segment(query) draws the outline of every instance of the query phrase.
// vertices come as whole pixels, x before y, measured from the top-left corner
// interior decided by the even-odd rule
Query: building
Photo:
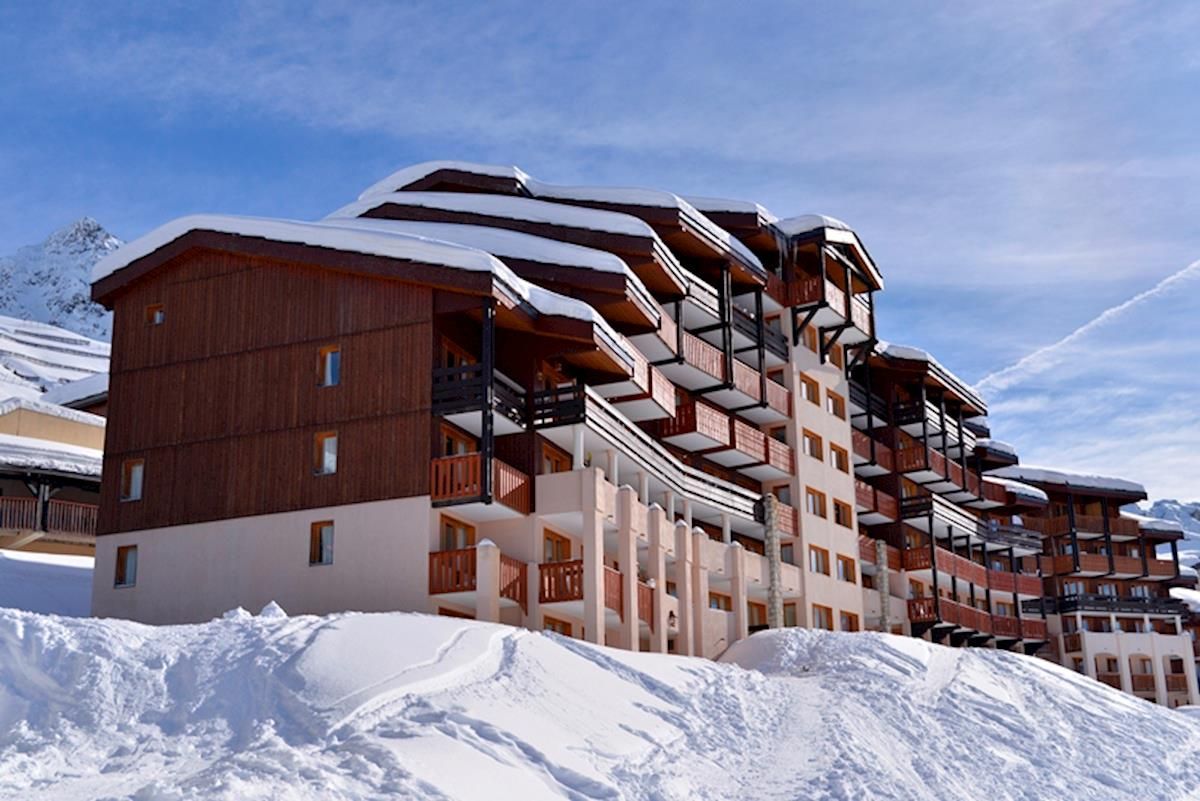
[[[1035,603],[1048,610],[1049,634],[1048,658],[1144,699],[1171,706],[1198,703],[1194,637],[1183,628],[1189,612],[1184,602],[1170,596],[1169,587],[1181,577],[1176,544],[1183,534],[1174,526],[1121,512],[1121,506],[1147,498],[1144,487],[1130,481],[1023,466],[1012,466],[996,471],[997,475],[1035,485],[1047,493],[1050,503],[1041,511],[1024,516],[1024,526],[1040,532],[1044,542],[1040,560],[1045,599]],[[1159,558],[1158,545],[1168,545],[1172,557]]]
[[[67,554],[92,554],[94,547],[104,433],[104,418],[40,401],[12,397],[0,403],[0,548]]]

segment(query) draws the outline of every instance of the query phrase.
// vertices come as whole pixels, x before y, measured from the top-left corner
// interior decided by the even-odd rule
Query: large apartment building
[[[713,656],[758,627],[777,626],[894,630],[956,644],[1038,649],[1051,642],[1053,605],[1043,601],[1042,536],[1019,522],[1054,502],[1036,483],[985,474],[1017,463],[1012,449],[987,437],[984,400],[926,353],[877,341],[873,306],[883,278],[855,231],[818,214],[781,220],[754,204],[644,190],[550,185],[511,167],[433,161],[394,173],[319,223],[209,216],[179,219],[126,246],[98,265],[92,295],[115,312],[93,613],[160,623],[193,621],[275,600],[291,612],[414,610],[504,622],[628,648]]]

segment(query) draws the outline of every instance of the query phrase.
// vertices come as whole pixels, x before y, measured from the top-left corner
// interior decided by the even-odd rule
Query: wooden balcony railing
[[[1180,674],[1166,674],[1166,680],[1167,690],[1170,692],[1186,692],[1188,689],[1186,675]]]
[[[1040,619],[1026,618],[1022,618],[1021,622],[1022,630],[1022,638],[1026,640],[1043,641],[1047,641],[1047,626],[1045,621]]]
[[[778,529],[781,536],[796,536],[798,532],[798,518],[797,511],[792,507],[786,504],[778,503]]]
[[[470,548],[429,553],[429,594],[433,595],[449,593],[474,591],[476,587],[476,549]]]
[[[877,513],[893,521],[899,519],[899,505],[895,497],[856,478],[855,483],[856,503],[867,511]]]
[[[1131,676],[1132,682],[1132,688],[1134,691],[1147,692],[1152,692],[1156,690],[1155,682],[1155,678],[1153,674],[1134,674]]]
[[[1079,553],[1079,573],[1107,573],[1109,569],[1108,557],[1100,554]],[[1056,555],[1050,560],[1043,559],[1043,565],[1050,564],[1055,575],[1069,575],[1075,572],[1073,559],[1070,554]]]
[[[730,416],[702,402],[690,400],[676,407],[676,414],[674,418],[667,418],[657,421],[657,435],[661,438],[673,437],[687,434],[696,433],[723,445],[729,445],[731,431]]]
[[[736,359],[733,362],[733,386],[756,401],[762,401],[759,371]]]
[[[721,350],[685,331],[682,336],[682,356],[685,362],[699,369],[720,382],[725,381],[725,363]]]
[[[1082,642],[1081,635],[1077,632],[1072,633],[1063,634],[1064,650],[1067,653],[1074,653],[1082,651]]]
[[[766,388],[766,400],[767,404],[770,408],[783,414],[789,416],[791,415],[791,394],[787,388],[771,379],[769,377],[765,384]]]
[[[851,321],[855,327],[867,334],[871,334],[872,330],[870,318],[870,311],[865,302],[860,299],[860,296],[856,295],[852,297],[851,306]]]
[[[1057,536],[1069,533],[1070,527],[1068,518],[1064,516],[1050,517],[1038,517],[1022,515],[1022,521],[1025,528],[1035,531],[1046,536]]]
[[[459,501],[468,502],[482,499],[482,456],[479,452],[434,458],[431,463],[431,498],[435,501]],[[493,499],[520,513],[529,514],[532,508],[531,482],[529,476],[498,459],[492,458],[492,487]]]
[[[1006,504],[1008,500],[1007,495],[1007,491],[1004,486],[993,482],[985,481],[981,484],[982,496],[985,500],[1000,504]]]
[[[766,443],[767,449],[766,460],[769,465],[790,474],[795,471],[795,462],[794,451],[790,446],[771,437],[766,437]]]
[[[876,541],[868,537],[859,536],[858,540],[859,552],[859,558],[861,562],[872,564],[876,564],[877,555],[876,550]]]
[[[661,371],[658,367],[651,367],[649,377],[651,398],[660,408],[671,410],[675,408],[675,401],[676,389],[674,385]]]
[[[1141,575],[1143,571],[1143,566],[1140,558],[1120,555],[1114,555],[1113,560],[1114,572],[1126,575]]]
[[[604,603],[606,608],[616,611],[624,621],[625,613],[623,601],[622,573],[610,567],[604,566]]]
[[[564,562],[542,563],[539,567],[539,603],[547,603],[574,601],[584,600],[583,560],[573,560]],[[603,582],[604,602],[606,607],[623,615],[621,581],[621,573],[605,565]]]
[[[1015,591],[1023,595],[1030,595],[1039,596],[1043,593],[1041,581],[1038,576],[990,569],[987,571],[989,588],[994,591],[1011,593]]]
[[[59,533],[91,536],[95,534],[98,514],[98,506],[91,504],[53,500],[50,500],[47,506],[46,531],[53,533]]]
[[[654,592],[653,588],[643,582],[638,582],[637,586],[638,604],[638,614],[639,620],[646,621],[649,626],[651,631],[655,631],[654,598]]]
[[[37,498],[0,497],[0,529],[15,530],[32,530],[37,528],[38,504]]]
[[[998,637],[1016,639],[1020,637],[1020,621],[1018,618],[998,615],[992,615],[992,632]]]
[[[852,446],[855,454],[864,460],[869,461],[871,457],[872,440],[866,433],[852,428]],[[887,445],[877,440],[874,443],[874,461],[882,468],[890,472],[895,469],[893,450]]]
[[[1173,577],[1176,572],[1176,567],[1174,562],[1155,558],[1149,558],[1146,563],[1149,575],[1153,577]]]
[[[752,458],[756,463],[767,462],[767,437],[763,432],[735,418],[729,418],[730,422],[729,431],[729,440],[733,448],[739,452]]]
[[[989,587],[988,581],[989,573],[998,571],[990,571],[984,566],[939,546],[936,553],[938,574],[947,577],[952,577],[975,584],[979,588]],[[903,565],[905,570],[913,571],[931,569],[931,554],[928,546],[915,547],[903,550]]]
[[[1022,517],[1026,527],[1049,536],[1055,536],[1070,533],[1071,529],[1070,517],[1064,515],[1049,517]],[[1099,515],[1079,515],[1074,516],[1076,532],[1091,534],[1102,534],[1104,530],[1104,517]],[[1138,522],[1129,518],[1109,517],[1109,529],[1111,534],[1130,537],[1137,536],[1140,530]]]
[[[1096,678],[1098,681],[1116,689],[1121,689],[1120,677],[1119,673],[1097,673]],[[1153,689],[1153,682],[1151,682],[1151,689]],[[1153,679],[1152,675],[1150,678]]]
[[[523,612],[527,612],[528,590],[528,565],[524,562],[501,554],[500,563],[500,597],[509,599],[517,603]]]
[[[908,600],[907,604],[909,621],[917,623],[935,622],[937,619],[934,600],[933,598],[919,598]]]

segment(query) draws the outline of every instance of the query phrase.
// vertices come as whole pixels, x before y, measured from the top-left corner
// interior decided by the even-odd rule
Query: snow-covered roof
[[[1016,479],[1020,481],[1042,484],[1060,485],[1074,489],[1135,494],[1144,496],[1146,491],[1143,485],[1128,480],[1027,465],[1013,465],[989,471],[988,476]]]
[[[450,170],[483,175],[492,177],[512,179],[518,183],[523,183],[530,178],[526,173],[514,166],[484,164],[471,162],[448,160],[434,160],[401,168],[367,188],[358,196],[358,200],[365,200],[371,197],[390,193],[441,170]]]
[[[62,382],[75,380],[108,370],[108,361],[111,349],[107,343],[92,339],[53,325],[0,315],[0,398],[15,396],[36,399],[46,390]]]
[[[901,345],[879,339],[875,351],[888,358],[925,362],[930,365],[931,372],[937,373],[943,382],[954,389],[977,406],[981,410],[986,412],[987,406],[983,398],[972,386],[968,384],[943,365],[927,351],[913,346]]]
[[[984,481],[1002,486],[1020,500],[1025,500],[1040,504],[1047,504],[1049,500],[1048,495],[1042,490],[1036,487],[1017,480],[989,474],[982,477]]]
[[[1139,527],[1147,531],[1152,531],[1183,534],[1184,530],[1182,525],[1176,521],[1166,520],[1130,512],[1122,509],[1119,515],[1124,518],[1138,521]]]
[[[476,272],[490,272],[498,282],[541,314],[569,317],[592,322],[631,366],[635,362],[631,346],[609,326],[606,320],[587,303],[546,290],[519,277],[498,258],[482,250],[444,241],[391,231],[371,230],[353,225],[339,225],[336,219],[315,223],[279,219],[210,215],[193,215],[172,221],[127,244],[97,264],[93,272],[93,281],[99,281],[190,232],[203,230],[417,262]]]
[[[48,390],[42,398],[45,402],[65,406],[82,401],[104,396],[108,393],[109,375],[106,371],[85,378],[60,384]]]
[[[1192,613],[1196,614],[1200,614],[1200,591],[1178,587],[1172,587],[1169,591],[1172,597],[1184,602]]]
[[[778,219],[772,212],[756,202],[714,197],[686,195],[685,199],[700,211],[713,213],[726,212],[756,214],[768,222],[775,223]]]
[[[723,244],[730,251],[736,253],[743,262],[762,272],[763,268],[756,255],[736,238],[714,223],[685,199],[668,191],[638,187],[557,185],[536,179],[514,166],[489,165],[458,161],[431,161],[403,168],[365,190],[359,197],[359,201],[365,201],[377,196],[392,193],[440,170],[454,170],[486,176],[512,179],[533,197],[563,200],[589,201],[634,206],[676,209],[689,218],[712,239]]]
[[[0,469],[39,471],[70,474],[97,478],[101,476],[102,451],[53,441],[8,434],[0,434]]]
[[[794,236],[825,228],[846,231],[853,231],[849,225],[839,219],[824,215],[816,214],[807,214],[775,220],[774,226],[787,236]]]
[[[104,428],[106,424],[105,418],[100,416],[48,402],[14,397],[0,402],[0,417],[18,410],[25,410],[99,428]]]
[[[1007,442],[990,438],[978,438],[975,443],[978,447],[1004,454],[1016,459],[1018,455],[1015,446]]]

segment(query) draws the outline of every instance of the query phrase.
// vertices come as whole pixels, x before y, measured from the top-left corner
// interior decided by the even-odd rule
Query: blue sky
[[[885,337],[928,348],[969,381],[980,381],[1183,268],[1200,254],[1199,48],[1194,45],[1200,6],[1182,3],[800,3],[792,4],[516,3],[210,3],[201,11],[162,1],[153,5],[15,4],[0,8],[0,187],[0,254],[41,238],[53,228],[87,213],[126,239],[185,212],[210,211],[312,218],[339,206],[381,176],[406,163],[442,157],[514,164],[551,182],[633,184],[758,200],[781,216],[818,211],[845,219],[859,231],[888,279],[879,317]]]

